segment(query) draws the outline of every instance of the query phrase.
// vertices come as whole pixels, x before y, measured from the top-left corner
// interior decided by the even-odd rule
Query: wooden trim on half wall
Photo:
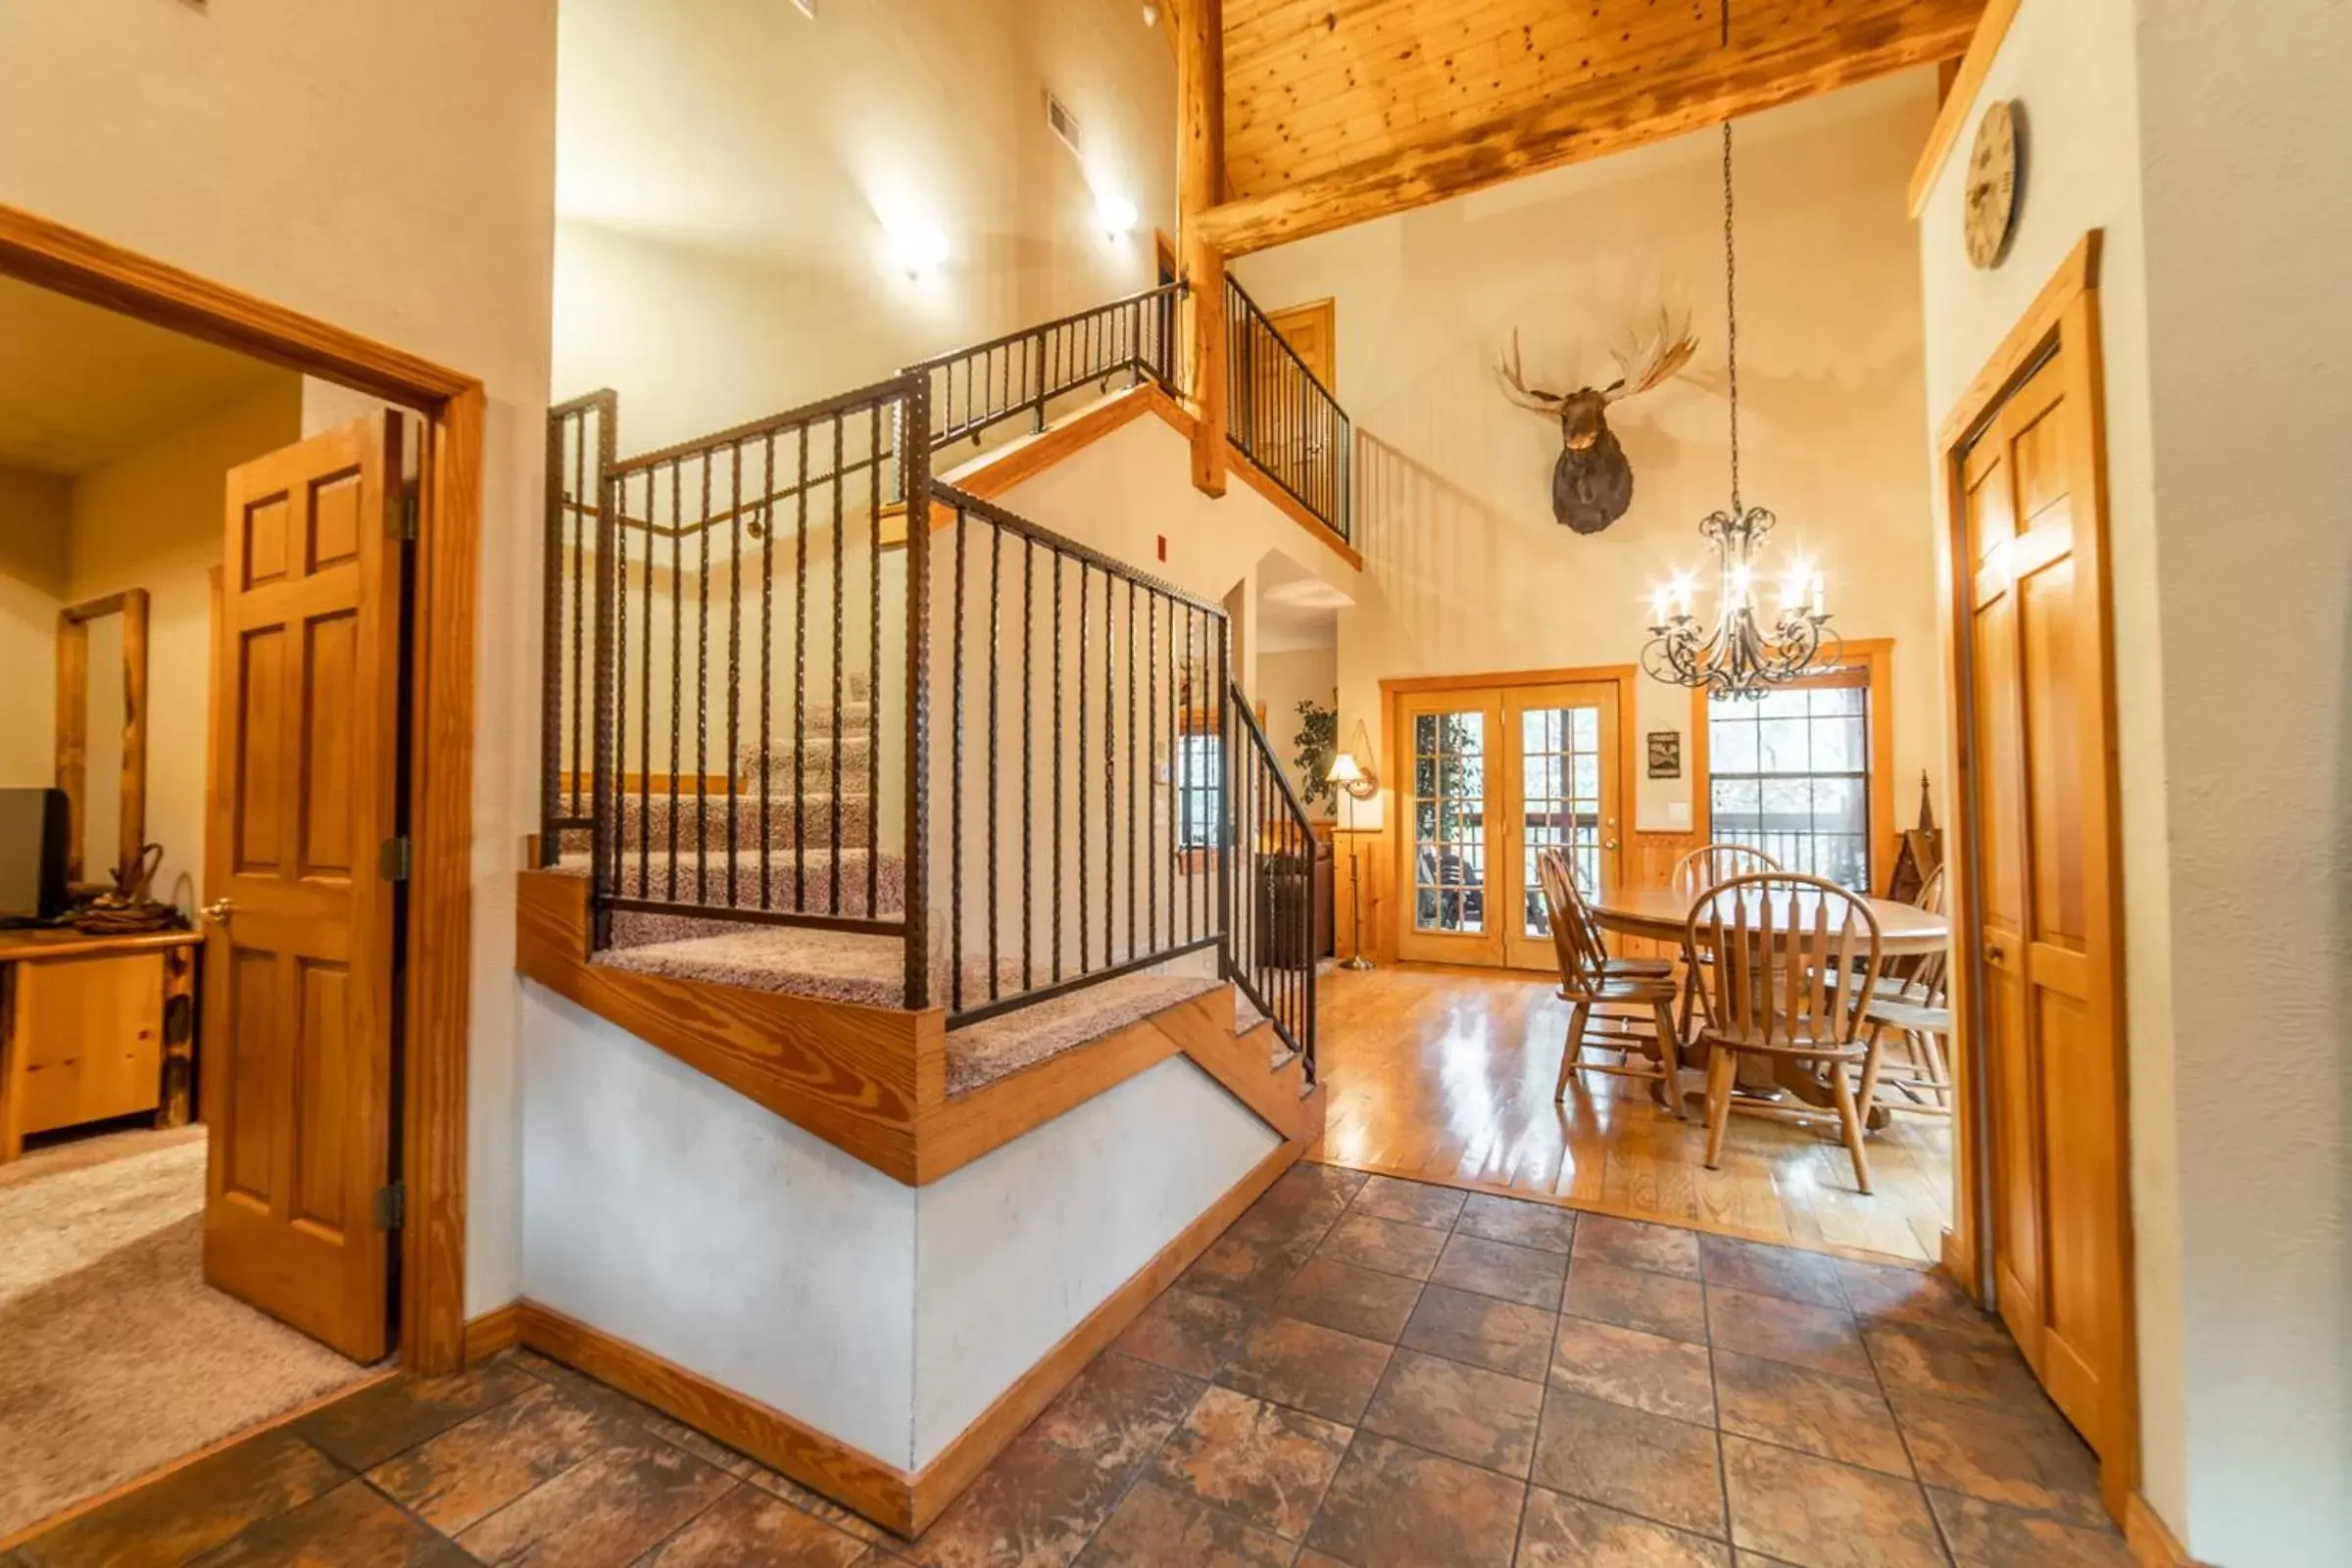
[[[401,1172],[409,1196],[401,1245],[400,1361],[419,1375],[454,1371],[463,1364],[466,1127],[470,991],[471,856],[477,579],[482,536],[483,389],[471,376],[12,207],[0,205],[0,273],[421,412],[428,421],[419,482],[420,512],[413,568],[411,832],[415,866],[409,885],[401,1082]]]

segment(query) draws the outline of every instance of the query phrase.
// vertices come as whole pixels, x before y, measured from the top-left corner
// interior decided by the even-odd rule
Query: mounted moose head
[[[1620,375],[1605,387],[1559,393],[1525,385],[1516,330],[1508,359],[1499,368],[1507,395],[1522,408],[1558,418],[1563,446],[1552,473],[1552,504],[1556,522],[1581,534],[1599,533],[1629,510],[1635,484],[1630,463],[1605,417],[1608,405],[1653,388],[1675,375],[1691,359],[1697,344],[1687,328],[1673,329],[1661,316],[1658,333],[1646,346],[1638,345],[1633,355],[1614,354]]]

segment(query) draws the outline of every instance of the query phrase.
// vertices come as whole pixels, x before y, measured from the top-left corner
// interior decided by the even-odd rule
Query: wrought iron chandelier
[[[1694,581],[1690,573],[1679,573],[1671,584],[1652,590],[1650,639],[1642,656],[1644,669],[1662,682],[1706,690],[1716,697],[1754,698],[1808,671],[1837,663],[1842,641],[1826,629],[1828,619],[1823,577],[1799,557],[1782,576],[1776,616],[1768,629],[1757,610],[1757,559],[1777,520],[1768,509],[1743,506],[1740,489],[1732,125],[1727,120],[1722,128],[1729,382],[1731,506],[1703,519],[1698,531],[1716,547],[1720,570],[1713,618],[1703,623],[1693,612]]]

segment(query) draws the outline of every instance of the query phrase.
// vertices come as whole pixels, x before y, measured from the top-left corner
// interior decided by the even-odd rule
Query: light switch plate
[[[1671,825],[1677,828],[1687,829],[1690,825],[1691,813],[1690,804],[1686,801],[1671,803],[1668,808],[1668,819]]]

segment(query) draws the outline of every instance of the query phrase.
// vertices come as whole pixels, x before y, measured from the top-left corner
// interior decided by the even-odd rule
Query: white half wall
[[[767,1404],[908,1472],[932,1458],[1061,1339],[1278,1146],[1279,1136],[1185,1058],[1171,1059],[925,1188],[904,1186],[614,1026],[526,982],[520,1039],[531,1093],[523,1121],[522,1295]]]
[[[1277,1147],[1280,1137],[1186,1057],[1176,1056],[917,1193],[914,1464],[927,1463],[1062,1338]]]
[[[909,1454],[915,1310],[915,1192],[608,1022],[525,981],[521,1054],[530,1090],[523,1112],[523,1295],[774,1407],[896,1466]]]

